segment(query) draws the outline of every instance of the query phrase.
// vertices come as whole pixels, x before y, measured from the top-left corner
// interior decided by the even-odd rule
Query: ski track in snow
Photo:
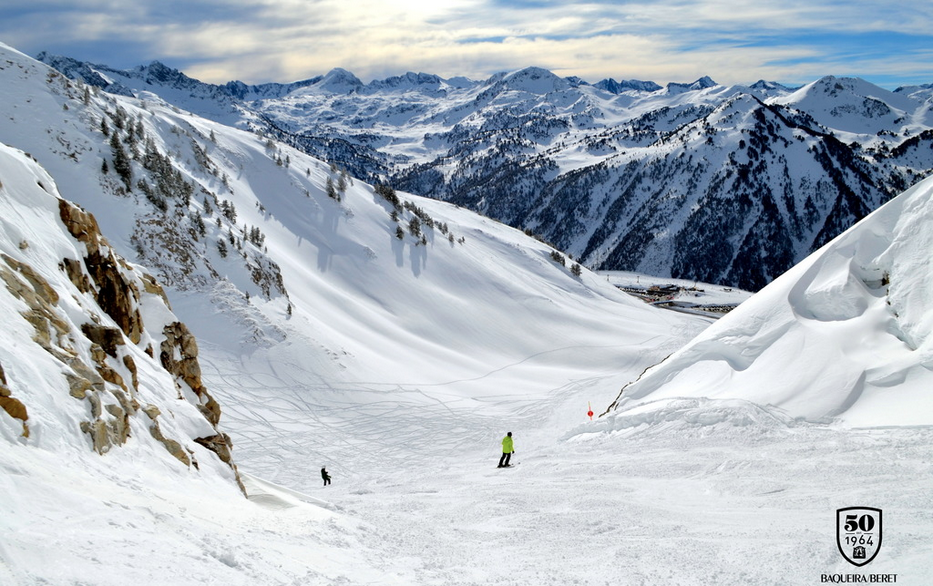
[[[757,422],[742,426],[713,416],[692,425],[673,411],[665,422],[599,434],[599,421],[567,420],[562,401],[577,403],[586,390],[614,384],[612,377],[593,377],[564,384],[545,399],[524,400],[507,392],[474,401],[442,401],[445,385],[367,384],[333,386],[265,376],[226,378],[217,363],[205,361],[205,379],[233,394],[224,398],[226,426],[234,435],[240,469],[333,504],[342,513],[374,526],[359,537],[372,564],[384,569],[383,583],[461,586],[548,584],[614,585],[619,584],[819,584],[821,574],[857,572],[839,555],[835,541],[835,510],[847,506],[873,506],[886,510],[884,555],[859,573],[900,573],[899,584],[925,584],[933,580],[933,543],[927,535],[933,524],[933,500],[928,491],[930,430],[922,428],[847,430],[805,424],[771,425]],[[499,440],[507,429],[515,431],[517,467],[497,471]],[[324,489],[318,471],[325,464],[335,482]]]

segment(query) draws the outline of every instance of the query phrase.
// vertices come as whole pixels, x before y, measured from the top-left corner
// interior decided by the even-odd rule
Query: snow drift
[[[645,409],[645,403],[680,398],[740,399],[778,408],[791,417],[813,421],[835,421],[850,426],[933,425],[933,309],[930,298],[933,282],[930,253],[933,248],[933,178],[929,178],[900,195],[797,265],[676,353],[624,388],[614,406],[616,421],[621,424],[624,414],[635,408]]]

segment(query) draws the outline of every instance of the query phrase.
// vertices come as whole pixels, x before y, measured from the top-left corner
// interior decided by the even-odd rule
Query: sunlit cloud
[[[749,0],[592,0],[584,2],[537,0],[218,0],[140,0],[130,3],[114,0],[37,0],[26,7],[0,8],[0,40],[33,55],[44,50],[119,67],[129,67],[158,59],[204,81],[221,82],[237,79],[251,83],[304,79],[341,66],[365,80],[416,71],[481,79],[492,74],[533,65],[596,82],[604,78],[691,81],[706,74],[722,83],[750,83],[759,79],[799,83],[829,74],[875,76],[889,84],[933,82],[928,47],[933,46],[933,2],[913,0],[885,4],[872,0],[788,0],[778,4]]]

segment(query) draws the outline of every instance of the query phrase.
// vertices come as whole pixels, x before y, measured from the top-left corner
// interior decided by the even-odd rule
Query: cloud
[[[38,0],[25,7],[0,8],[0,39],[28,53],[47,50],[125,68],[157,58],[205,81],[222,82],[237,78],[251,83],[303,79],[342,66],[365,80],[413,71],[484,78],[496,72],[535,65],[594,81],[607,77],[651,79],[657,81],[691,81],[706,74],[723,83],[771,79],[779,81],[808,81],[826,74],[886,75],[894,70],[913,80],[929,74],[928,46],[933,46],[933,5],[926,0],[880,3],[875,0],[785,0],[779,4],[748,0],[592,0],[585,2],[536,0],[139,0],[129,3],[118,0]]]

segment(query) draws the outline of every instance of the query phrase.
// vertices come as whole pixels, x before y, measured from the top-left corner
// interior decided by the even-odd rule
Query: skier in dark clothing
[[[498,467],[500,468],[509,466],[511,456],[514,452],[512,432],[508,432],[506,436],[502,440],[502,455],[500,459]]]
[[[327,469],[322,467],[321,471],[322,479],[323,477],[324,486],[331,484],[331,478],[326,470]]]

